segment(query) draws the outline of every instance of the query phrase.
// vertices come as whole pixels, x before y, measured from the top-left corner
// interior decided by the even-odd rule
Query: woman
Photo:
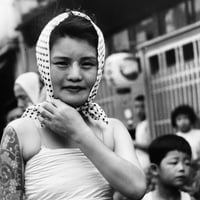
[[[14,93],[17,100],[17,104],[19,108],[21,108],[23,112],[25,111],[28,106],[39,103],[40,91],[40,83],[38,74],[34,72],[27,72],[18,76],[16,80],[15,79],[14,89]]]
[[[45,84],[47,93],[47,101],[28,109],[24,115],[24,118],[16,120],[12,123],[8,125],[4,133],[1,146],[1,172],[4,171],[0,181],[2,199],[10,198],[21,199],[24,194],[28,200],[53,200],[74,199],[79,200],[86,199],[97,200],[112,199],[114,189],[118,191],[128,198],[140,199],[146,190],[145,177],[136,158],[131,139],[124,125],[116,119],[107,118],[103,111],[93,100],[95,98],[103,70],[105,50],[103,36],[100,30],[91,20],[87,15],[76,11],[72,11],[63,13],[51,20],[43,30],[39,38],[37,45],[36,52],[39,70]]]

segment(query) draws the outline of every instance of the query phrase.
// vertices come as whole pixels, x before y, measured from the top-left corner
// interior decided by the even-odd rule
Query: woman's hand
[[[39,109],[40,114],[41,112],[41,117],[39,117],[40,122],[54,132],[60,135],[65,137],[69,137],[74,140],[76,141],[81,135],[85,131],[91,130],[90,129],[83,119],[79,112],[74,108],[66,104],[59,100],[54,100],[54,104],[47,102],[43,102]]]

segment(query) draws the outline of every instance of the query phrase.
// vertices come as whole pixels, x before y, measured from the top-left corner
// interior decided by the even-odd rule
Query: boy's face
[[[190,172],[190,164],[191,160],[189,156],[185,153],[175,150],[168,152],[161,162],[159,168],[159,179],[164,185],[172,187],[181,188],[185,183],[189,176]]]
[[[177,116],[176,119],[176,125],[178,130],[184,133],[190,131],[191,127],[191,123],[189,118],[188,116],[184,114],[181,114]]]

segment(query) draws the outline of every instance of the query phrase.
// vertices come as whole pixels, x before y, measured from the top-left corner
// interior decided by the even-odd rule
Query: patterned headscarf
[[[76,11],[71,11],[69,12],[65,12],[57,16],[50,21],[44,28],[41,33],[36,46],[36,51],[37,63],[40,74],[45,84],[47,96],[47,101],[52,102],[52,104],[54,99],[53,94],[53,88],[51,80],[50,71],[50,49],[49,45],[50,37],[51,33],[54,29],[57,26],[71,15],[79,16],[84,18],[90,22],[93,26],[98,36],[98,44],[97,48],[98,56],[98,67],[96,81],[93,86],[88,97],[87,101],[81,106],[76,109],[83,113],[86,117],[90,117],[95,120],[102,120],[107,123],[108,123],[106,115],[103,110],[98,104],[93,102],[94,99],[97,93],[98,88],[101,80],[103,71],[105,55],[105,47],[104,38],[102,32],[86,14]],[[38,105],[29,107],[24,113],[23,117],[28,117],[32,118],[37,119],[40,114],[38,110],[39,103]]]

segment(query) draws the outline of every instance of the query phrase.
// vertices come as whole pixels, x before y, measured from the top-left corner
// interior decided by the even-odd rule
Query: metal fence
[[[167,35],[141,45],[137,47],[138,56],[140,57],[145,78],[145,86],[147,101],[148,115],[152,137],[155,137],[163,134],[172,133],[173,131],[170,120],[171,111],[177,106],[181,104],[187,104],[192,106],[198,115],[200,112],[200,23],[197,23]]]

